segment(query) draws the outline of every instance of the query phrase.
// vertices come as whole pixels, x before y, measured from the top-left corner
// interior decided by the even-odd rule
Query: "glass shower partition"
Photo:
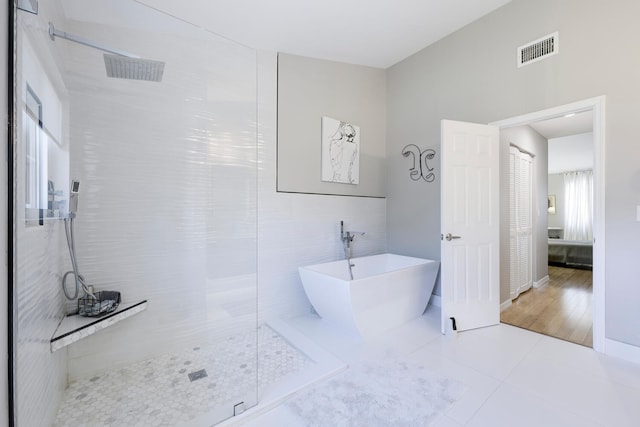
[[[96,0],[92,1],[56,0],[39,3],[38,14],[17,10],[15,24],[16,86],[14,96],[15,133],[13,166],[14,256],[14,404],[16,425],[212,425],[257,404],[257,344],[256,229],[257,223],[256,52],[130,0]],[[66,300],[61,285],[66,272],[73,271],[69,246],[75,247],[78,271],[93,291],[117,291],[122,295],[118,310],[95,318],[77,317],[77,299]],[[139,56],[143,61],[111,54],[69,39],[76,35],[96,46]],[[75,294],[75,273],[70,273],[65,282],[67,294]],[[71,225],[70,200],[77,196],[77,213]],[[73,246],[65,235],[65,221],[73,230]],[[162,76],[150,76],[144,67],[151,67]],[[80,184],[76,195],[70,191],[73,180]]]

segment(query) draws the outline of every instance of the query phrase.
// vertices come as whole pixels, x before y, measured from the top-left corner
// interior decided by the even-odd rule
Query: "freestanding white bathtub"
[[[354,280],[350,279],[348,264],[346,260],[299,267],[299,271],[306,294],[317,313],[324,319],[336,325],[357,333],[365,339],[397,326],[419,316],[424,312],[434,287],[439,267],[438,261],[388,254],[382,254],[351,259]]]

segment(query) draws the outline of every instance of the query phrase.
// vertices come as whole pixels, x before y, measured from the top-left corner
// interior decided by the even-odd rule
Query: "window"
[[[42,140],[43,129],[42,112],[42,104],[37,95],[29,85],[27,85],[26,101],[24,115],[25,170],[25,218],[28,225],[43,225],[44,214],[43,210],[46,205],[47,196],[46,193],[46,145]]]

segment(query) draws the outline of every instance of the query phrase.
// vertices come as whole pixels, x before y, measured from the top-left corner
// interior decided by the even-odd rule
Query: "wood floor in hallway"
[[[549,266],[549,283],[539,288],[533,288],[525,292],[512,302],[512,305],[501,313],[501,322],[558,338],[589,347],[593,347],[592,296],[592,271]]]

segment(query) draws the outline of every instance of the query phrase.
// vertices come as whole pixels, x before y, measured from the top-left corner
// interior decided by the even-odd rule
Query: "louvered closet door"
[[[510,295],[512,299],[532,286],[532,201],[532,157],[528,154],[520,152],[516,147],[510,147],[509,158],[509,179],[510,237]]]
[[[510,258],[509,256],[510,268],[510,298],[515,299],[518,295],[519,268],[518,267],[518,247],[517,224],[518,220],[517,211],[517,193],[516,188],[519,184],[520,177],[519,174],[519,151],[514,147],[510,147],[509,158],[509,219],[510,223],[509,230]]]
[[[519,153],[519,172],[520,176],[518,200],[518,216],[519,272],[519,293],[524,292],[532,286],[532,181],[532,160],[531,156],[525,153]]]

